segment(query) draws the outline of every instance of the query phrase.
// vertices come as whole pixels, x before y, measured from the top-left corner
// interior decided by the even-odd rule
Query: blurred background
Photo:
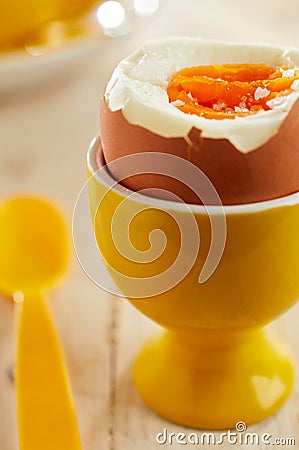
[[[299,47],[298,8],[297,0],[243,0],[132,0],[99,2],[90,0],[0,0],[0,199],[7,195],[22,193],[38,194],[50,197],[63,207],[71,225],[72,213],[77,196],[86,179],[85,156],[90,141],[99,131],[98,117],[99,101],[106,83],[117,63],[147,39],[168,35],[187,35],[222,40],[270,43]],[[147,334],[152,332],[153,326],[122,301],[117,302],[116,312],[111,310],[114,301],[88,280],[74,257],[72,266],[65,284],[54,296],[52,306],[68,362],[78,410],[79,421],[85,450],[159,448],[154,439],[155,434],[163,429],[165,423],[145,407],[135,393],[131,379],[131,363],[140,343]],[[9,375],[13,356],[13,322],[12,305],[0,298],[0,450],[17,450],[17,439],[13,384]],[[260,426],[258,430],[293,436],[298,430],[298,386],[297,391],[287,405],[277,417]],[[298,307],[279,322],[278,327],[291,344],[299,360],[297,331]]]

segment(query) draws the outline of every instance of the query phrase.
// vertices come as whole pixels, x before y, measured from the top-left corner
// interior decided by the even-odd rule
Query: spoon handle
[[[41,295],[27,296],[20,306],[17,330],[16,387],[19,435],[19,442],[20,450],[82,450],[79,432],[71,389],[62,352],[52,319],[45,300]]]

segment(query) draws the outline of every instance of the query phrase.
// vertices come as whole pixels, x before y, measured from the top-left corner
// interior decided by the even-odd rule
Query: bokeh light
[[[100,5],[97,11],[97,19],[100,25],[104,28],[109,29],[113,29],[118,27],[124,23],[126,16],[126,12],[124,7],[117,1],[110,0],[105,2]]]
[[[159,6],[159,0],[134,0],[134,9],[136,14],[142,16],[148,16],[152,15],[158,10]]]

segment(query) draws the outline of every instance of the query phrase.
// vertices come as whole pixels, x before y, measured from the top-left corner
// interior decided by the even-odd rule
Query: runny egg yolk
[[[256,113],[262,110],[266,111],[272,109],[287,95],[297,88],[299,77],[299,72],[295,69],[291,69],[285,66],[277,68],[264,64],[230,64],[191,67],[180,70],[173,75],[167,87],[167,92],[170,102],[184,113],[197,115],[209,119],[233,119],[238,116],[243,116]]]

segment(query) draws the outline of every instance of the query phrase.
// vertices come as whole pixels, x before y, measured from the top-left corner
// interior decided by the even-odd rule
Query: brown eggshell
[[[275,136],[262,146],[246,154],[241,153],[227,139],[218,139],[202,138],[200,130],[193,128],[189,135],[193,146],[188,145],[184,138],[166,138],[153,133],[146,129],[129,123],[124,117],[121,111],[112,112],[102,99],[100,109],[100,132],[103,151],[106,163],[127,155],[142,152],[160,152],[172,154],[191,161],[206,174],[218,192],[223,204],[228,205],[250,203],[269,200],[290,194],[299,191],[299,99],[295,104]],[[162,175],[144,174],[123,179],[126,175],[126,167],[118,166],[117,173],[112,171],[113,177],[117,180],[122,180],[122,184],[134,191],[147,188],[160,188],[174,193],[187,203],[201,203],[200,199],[188,188],[181,183],[173,179]]]

